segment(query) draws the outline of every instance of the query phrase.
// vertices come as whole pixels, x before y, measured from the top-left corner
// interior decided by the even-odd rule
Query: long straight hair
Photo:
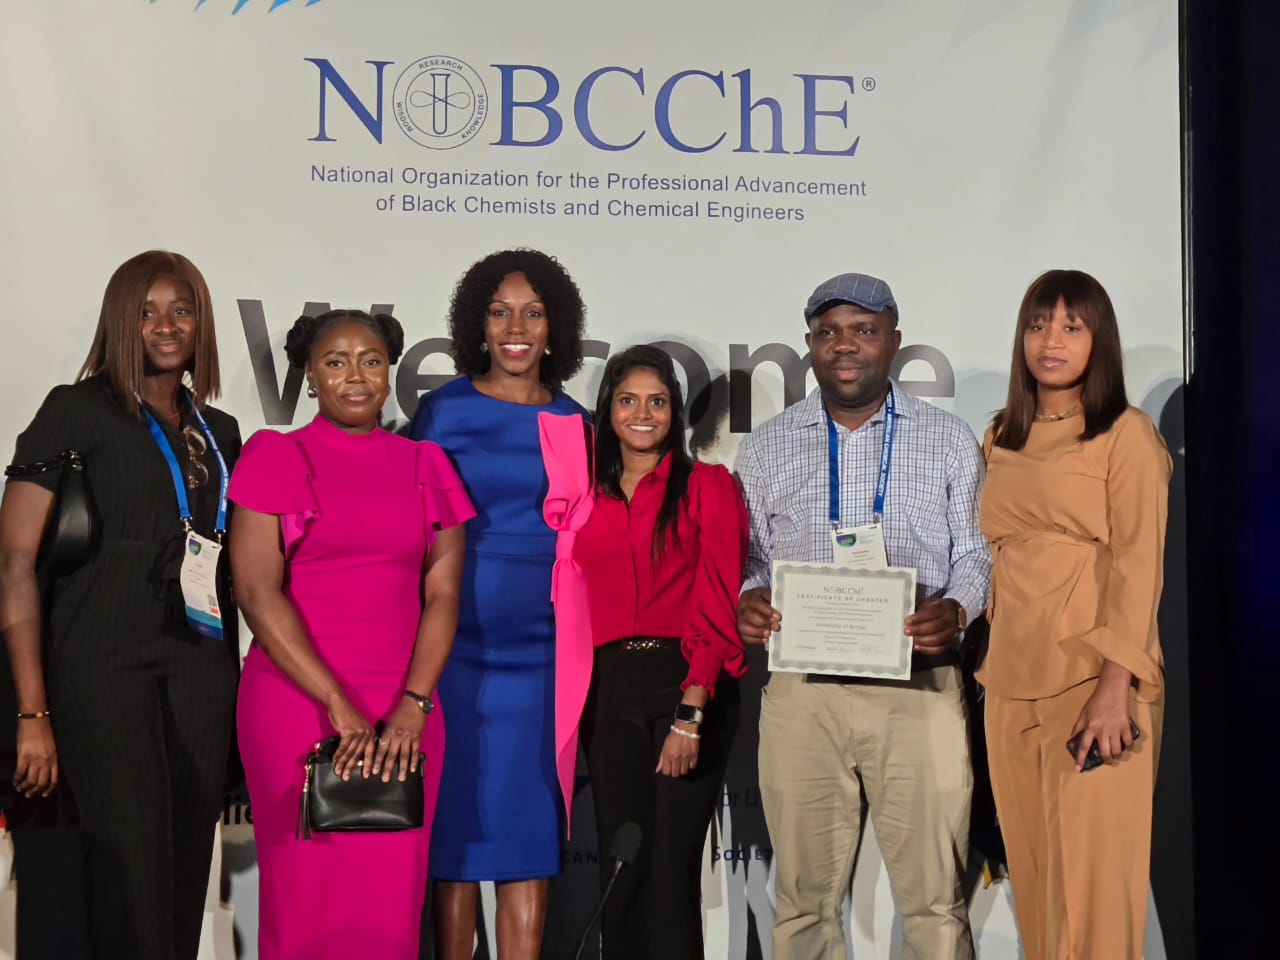
[[[1050,270],[1037,278],[1027,290],[1020,307],[1014,340],[1006,406],[993,417],[995,445],[1018,451],[1025,446],[1037,409],[1037,383],[1028,366],[1024,346],[1024,334],[1033,322],[1050,317],[1061,301],[1070,316],[1082,322],[1092,335],[1092,349],[1083,380],[1082,402],[1085,424],[1080,440],[1085,441],[1107,432],[1128,406],[1124,382],[1122,349],[1113,305],[1103,286],[1089,274],[1075,270]]]
[[[112,274],[104,293],[97,326],[90,350],[77,376],[77,381],[100,375],[106,380],[118,402],[135,414],[140,412],[136,401],[145,371],[145,353],[141,336],[142,311],[153,283],[160,277],[174,277],[190,287],[195,307],[194,352],[186,368],[195,404],[201,408],[220,393],[220,376],[214,318],[209,290],[201,273],[190,260],[180,254],[164,251],[147,251],[126,261]]]
[[[631,372],[637,369],[654,370],[670,394],[671,425],[661,451],[670,462],[667,484],[653,536],[652,555],[656,561],[661,558],[669,544],[679,545],[678,522],[693,466],[686,444],[686,430],[683,397],[670,356],[654,346],[638,345],[627,349],[611,358],[606,365],[595,409],[596,445],[594,480],[597,492],[620,499],[626,499],[620,486],[623,469],[621,443],[612,426],[612,412],[615,392]]]

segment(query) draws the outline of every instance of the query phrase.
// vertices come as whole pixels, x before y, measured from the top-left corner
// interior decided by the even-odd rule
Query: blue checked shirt
[[[970,428],[957,417],[912,396],[893,383],[896,425],[883,522],[889,565],[915,568],[920,599],[942,596],[959,602],[972,620],[986,611],[993,560],[979,528],[978,512],[985,471],[980,447]],[[750,514],[750,543],[743,590],[770,585],[772,561],[832,562],[827,425],[819,389],[754,430],[739,449],[736,466]],[[873,503],[879,474],[886,410],[884,406],[855,432],[836,424],[840,450],[840,508],[842,528],[873,523]]]

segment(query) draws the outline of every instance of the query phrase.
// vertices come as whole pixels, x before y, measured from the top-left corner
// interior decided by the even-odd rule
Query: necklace
[[[1058,414],[1035,414],[1034,419],[1038,422],[1054,422],[1064,420],[1081,412],[1082,407],[1077,405],[1062,413]]]
[[[179,425],[181,418],[181,409],[177,410],[172,413],[164,413],[152,407],[152,412],[159,419],[176,427]]]

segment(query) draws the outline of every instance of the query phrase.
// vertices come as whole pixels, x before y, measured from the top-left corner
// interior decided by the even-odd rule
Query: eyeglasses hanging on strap
[[[187,426],[182,429],[182,435],[186,444],[188,456],[184,471],[184,476],[187,488],[193,490],[201,488],[207,485],[210,478],[209,469],[203,459],[208,449],[208,443],[202,432],[196,426]]]

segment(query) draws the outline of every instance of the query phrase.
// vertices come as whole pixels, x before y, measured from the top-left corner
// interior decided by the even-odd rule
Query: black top
[[[48,664],[65,655],[83,659],[115,656],[131,645],[163,638],[175,642],[205,642],[187,625],[179,581],[184,534],[169,466],[151,434],[146,419],[123,407],[100,377],[93,377],[76,384],[54,387],[28,427],[17,439],[13,463],[23,465],[49,460],[70,449],[81,454],[102,529],[102,544],[83,567],[53,582],[45,602],[45,654]],[[209,477],[204,486],[188,491],[195,530],[213,538],[219,491],[219,467],[211,448],[201,458]],[[233,468],[242,447],[236,419],[210,406],[202,411],[229,468]],[[231,598],[228,555],[224,548],[218,573],[227,653],[238,663],[237,614]],[[181,432],[157,416],[183,469],[191,472],[189,446]],[[60,471],[11,478],[9,482],[32,482],[55,491]],[[181,426],[200,427],[186,402]]]

